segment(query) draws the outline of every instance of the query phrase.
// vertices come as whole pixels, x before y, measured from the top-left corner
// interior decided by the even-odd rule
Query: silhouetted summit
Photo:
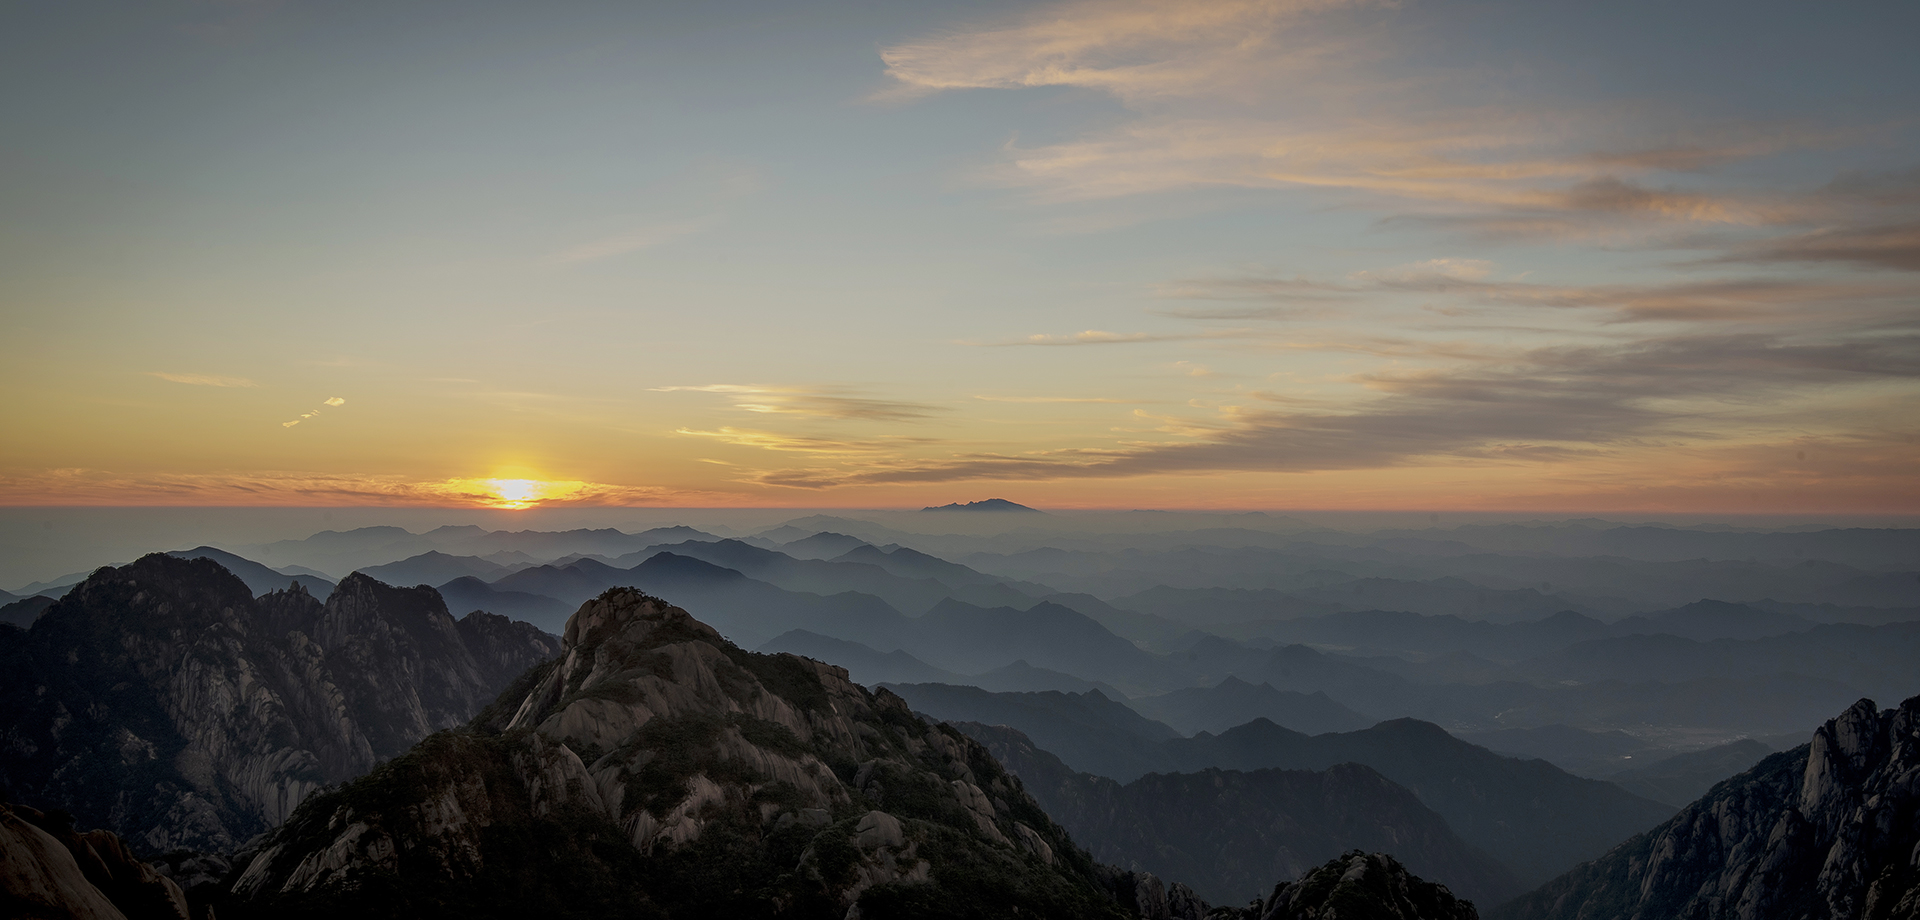
[[[965,503],[951,503],[946,505],[924,507],[922,511],[975,511],[998,512],[1025,512],[1042,513],[1036,509],[1003,499],[992,498],[978,501]]]

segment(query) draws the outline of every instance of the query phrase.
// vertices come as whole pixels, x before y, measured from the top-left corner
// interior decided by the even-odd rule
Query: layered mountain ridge
[[[526,624],[479,612],[455,621],[432,588],[394,588],[363,576],[349,576],[322,604],[298,584],[256,598],[245,583],[212,560],[152,554],[120,568],[101,568],[55,603],[27,629],[0,640],[0,707],[11,714],[0,737],[0,788],[10,799],[70,811],[82,825],[109,829],[145,850],[193,849],[224,851],[281,822],[313,790],[360,775],[436,729],[464,723],[527,667],[558,652],[554,639]]]

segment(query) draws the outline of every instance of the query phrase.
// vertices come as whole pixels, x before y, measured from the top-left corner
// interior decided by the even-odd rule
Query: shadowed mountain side
[[[1128,700],[1128,705],[1146,716],[1172,726],[1183,733],[1220,732],[1260,717],[1309,735],[1360,730],[1374,722],[1328,697],[1323,691],[1310,694],[1276,690],[1269,684],[1255,685],[1231,676],[1213,687],[1183,689],[1156,696]]]
[[[856,642],[824,636],[804,630],[792,630],[774,638],[756,649],[763,653],[790,653],[847,668],[851,680],[869,686],[890,683],[934,683],[963,684],[968,682],[964,676],[934,667],[903,651],[881,652]]]
[[[1743,772],[1773,752],[1767,745],[1752,739],[1744,739],[1704,750],[1678,754],[1608,776],[1608,780],[1637,795],[1678,808],[1683,807],[1704,795],[1722,780]]]
[[[256,596],[287,588],[296,583],[318,599],[324,600],[336,585],[333,580],[303,574],[289,575],[274,570],[265,565],[225,551],[206,546],[201,546],[190,550],[176,551],[167,554],[180,558],[208,558],[219,564],[244,582]]]
[[[840,556],[857,547],[868,544],[858,538],[829,531],[821,531],[801,538],[780,543],[777,548],[785,554],[797,559],[809,559],[826,560]]]
[[[902,644],[917,656],[939,666],[961,673],[978,673],[1021,660],[1040,667],[1114,684],[1128,692],[1189,686],[1190,680],[1169,662],[1118,637],[1087,616],[1061,605],[1043,602],[1023,611],[1009,607],[983,608],[948,599],[915,621],[911,642]]]
[[[570,619],[560,660],[530,673],[467,729],[438,733],[362,780],[311,800],[270,836],[236,879],[221,917],[739,917],[1035,917],[1120,919],[1090,860],[983,748],[949,727],[923,723],[895,696],[854,685],[841,669],[795,656],[746,653],[677,607],[623,587],[592,600]]]
[[[854,561],[828,561],[794,558],[778,551],[761,548],[736,540],[722,540],[713,542],[665,545],[650,548],[649,552],[662,551],[699,559],[790,591],[814,593],[826,596],[852,591],[879,597],[904,614],[918,615],[953,594],[953,587],[929,576],[902,577],[878,565]]]
[[[0,608],[0,623],[18,627],[23,630],[27,628],[48,608],[57,601],[54,597],[32,596],[13,601]]]
[[[1524,884],[1536,884],[1669,816],[1672,808],[1633,795],[1609,783],[1574,776],[1544,761],[1507,758],[1453,737],[1438,726],[1413,719],[1397,719],[1355,732],[1306,736],[1260,719],[1216,736],[1207,734],[1164,742],[1159,747],[1179,770],[1192,771],[1211,767],[1251,770],[1271,767],[1320,770],[1344,761],[1365,764],[1412,791],[1429,807],[1441,814],[1460,837],[1504,862]]]
[[[1042,585],[1020,582],[981,572],[966,566],[899,545],[879,547],[864,543],[837,557],[835,561],[876,565],[902,578],[932,578],[954,589],[969,587],[1002,589],[1012,599],[1028,599],[1055,592]]]
[[[526,591],[558,598],[591,597],[613,586],[627,586],[674,596],[696,615],[736,640],[757,646],[796,628],[827,635],[873,637],[893,647],[905,618],[878,597],[849,592],[828,597],[802,592],[792,592],[696,558],[661,552],[631,569],[619,569],[582,559],[563,567],[541,566],[514,573],[494,583],[493,588]]]
[[[1751,769],[1718,784],[1670,820],[1492,913],[1507,920],[1576,920],[1603,917],[1684,917],[1705,920],[1789,917],[1856,918],[1908,918],[1920,915],[1920,873],[1912,858],[1920,843],[1920,825],[1914,819],[1920,796],[1920,696],[1882,713],[1871,700],[1862,700],[1817,730],[1809,744],[1767,757]]]
[[[963,682],[994,692],[1031,692],[1060,691],[1074,693],[1097,691],[1108,699],[1123,702],[1128,698],[1121,691],[1104,682],[1087,680],[1062,672],[1036,667],[1023,660],[1016,660],[1010,664],[967,678]]]
[[[532,623],[548,633],[557,635],[564,630],[565,621],[572,609],[548,596],[518,591],[498,589],[473,576],[464,576],[445,583],[437,588],[451,611],[481,610]]]
[[[186,920],[193,915],[184,892],[174,882],[134,857],[120,837],[103,829],[77,833],[69,815],[44,813],[25,805],[0,803],[0,915],[23,920],[70,918],[77,920]]]
[[[21,641],[0,646],[0,750],[0,794],[72,812],[84,825],[111,829],[146,851],[189,848],[223,851],[284,819],[304,797],[325,783],[349,780],[434,730],[463,723],[528,667],[557,652],[557,644],[532,626],[478,613],[454,621],[432,588],[393,588],[361,575],[348,576],[323,604],[297,586],[254,598],[245,583],[211,560],[152,554],[119,569],[101,568],[39,618]]]
[[[1173,727],[1143,717],[1133,709],[1094,690],[1078,694],[1055,691],[1024,693],[994,693],[977,687],[937,684],[885,685],[906,700],[915,711],[943,721],[1005,725],[1016,728],[1078,770],[1129,780],[1145,773],[1175,769],[1174,762],[1157,743],[1181,736]]]
[[[1355,848],[1391,853],[1424,877],[1444,883],[1460,895],[1487,903],[1506,899],[1523,890],[1511,872],[1488,855],[1469,846],[1413,794],[1363,765],[1342,763],[1321,771],[1265,769],[1248,772],[1212,769],[1191,773],[1149,774],[1124,785],[1107,778],[1074,771],[1014,728],[961,722],[954,726],[984,745],[1020,780],[1031,795],[1101,862],[1144,869],[1163,878],[1179,880],[1213,903],[1240,904],[1269,890],[1274,879],[1296,879],[1321,862]]]
[[[360,572],[388,584],[407,585],[422,584],[437,585],[463,577],[472,577],[485,581],[494,580],[525,566],[511,567],[474,556],[454,556],[435,550],[382,565],[360,568]]]
[[[1147,643],[1152,647],[1160,648],[1190,631],[1190,627],[1158,616],[1119,608],[1090,594],[1078,593],[1055,593],[1042,596],[1042,600],[1070,608],[1090,617],[1114,633],[1130,640]]]

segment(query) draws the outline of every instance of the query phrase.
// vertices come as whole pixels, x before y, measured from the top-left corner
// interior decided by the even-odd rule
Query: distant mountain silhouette
[[[1036,509],[1007,500],[995,498],[965,503],[951,503],[947,505],[925,507],[921,511],[1007,512],[1024,512],[1041,513]]]
[[[481,610],[531,623],[550,634],[557,635],[563,631],[566,619],[573,609],[560,601],[544,595],[496,588],[473,576],[462,576],[437,586],[450,611],[462,612]]]
[[[1505,900],[1523,889],[1510,871],[1493,858],[1461,840],[1442,818],[1410,792],[1369,767],[1349,762],[1319,770],[1204,770],[1188,773],[1154,773],[1127,783],[1075,771],[1013,728],[964,722],[955,726],[982,743],[1017,776],[1037,801],[1101,862],[1140,867],[1161,877],[1181,880],[1210,902],[1234,904],[1265,893],[1274,879],[1296,879],[1325,860],[1355,848],[1388,851],[1427,878],[1444,883],[1456,893],[1485,903]]]
[[[853,549],[867,544],[858,538],[828,531],[821,531],[801,538],[784,542],[779,544],[780,551],[799,559],[829,559],[840,556]]]
[[[177,558],[203,558],[212,559],[247,584],[248,588],[257,596],[298,584],[314,597],[324,600],[335,586],[335,581],[305,574],[287,575],[252,560],[208,546],[201,546],[194,549],[168,553]]]
[[[1190,688],[1127,701],[1134,709],[1187,733],[1224,731],[1257,718],[1266,718],[1278,724],[1309,735],[1360,730],[1374,723],[1319,691],[1311,694],[1277,690],[1269,684],[1255,685],[1231,676],[1211,688]]]
[[[405,585],[423,584],[438,585],[458,578],[472,576],[487,582],[511,573],[514,568],[474,556],[457,556],[433,550],[383,565],[359,568],[360,572],[388,584]]]

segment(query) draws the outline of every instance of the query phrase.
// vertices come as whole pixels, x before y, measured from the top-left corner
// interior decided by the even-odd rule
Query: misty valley
[[[187,545],[0,591],[0,914],[45,918],[550,917],[1136,917],[1150,920],[1920,918],[1920,529],[1544,520],[1382,526],[1260,513],[1044,512],[995,499],[908,512],[804,514],[769,525],[691,511],[667,526],[557,530],[371,526],[270,541]]]

